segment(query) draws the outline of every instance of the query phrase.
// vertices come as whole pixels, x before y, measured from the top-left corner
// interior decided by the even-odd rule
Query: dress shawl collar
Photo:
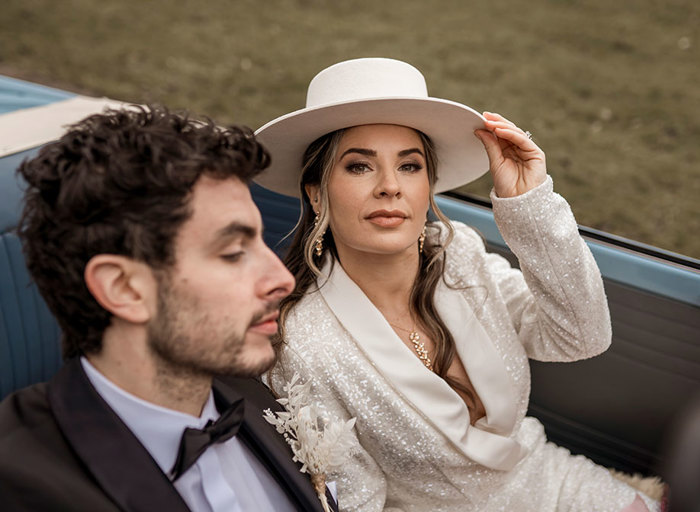
[[[510,436],[516,423],[516,396],[514,387],[502,360],[489,337],[460,291],[451,289],[441,282],[436,292],[435,306],[455,339],[457,352],[486,410],[486,416],[471,427],[467,408],[461,397],[440,377],[426,369],[423,364],[396,334],[381,313],[345,272],[337,261],[332,265],[327,261],[318,282],[320,293],[339,321],[350,334],[359,348],[400,395],[470,459],[492,469],[511,470],[525,454],[525,449]]]

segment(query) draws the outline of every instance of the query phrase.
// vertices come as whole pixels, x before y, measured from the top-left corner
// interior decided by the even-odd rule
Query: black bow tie
[[[243,397],[232,403],[224,413],[215,421],[209,420],[203,429],[186,428],[182,436],[176,461],[170,472],[170,477],[173,482],[179,478],[184,472],[192,466],[208,447],[216,443],[224,442],[237,434],[243,418],[244,406]]]

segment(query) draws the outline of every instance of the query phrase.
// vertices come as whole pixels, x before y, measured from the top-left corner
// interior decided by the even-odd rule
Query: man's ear
[[[309,199],[313,209],[315,213],[319,214],[320,202],[320,185],[307,184],[303,187],[305,187],[305,191]]]
[[[131,323],[139,324],[148,322],[155,313],[157,305],[157,282],[149,266],[126,257],[112,254],[99,254],[90,259],[85,269],[84,276],[85,282],[90,292],[100,305],[115,316]]]

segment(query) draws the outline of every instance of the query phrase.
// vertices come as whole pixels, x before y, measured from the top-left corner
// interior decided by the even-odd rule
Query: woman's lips
[[[403,223],[405,219],[404,217],[382,216],[375,216],[377,217],[372,217],[367,220],[372,223],[379,226],[384,227],[394,227],[398,226]]]
[[[390,211],[384,210],[378,210],[367,216],[367,220],[372,223],[381,227],[396,227],[403,223],[406,219],[406,214],[399,210],[394,210]]]

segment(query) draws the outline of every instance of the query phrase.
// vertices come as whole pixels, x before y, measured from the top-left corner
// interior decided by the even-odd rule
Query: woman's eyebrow
[[[417,153],[424,157],[424,155],[422,151],[418,148],[413,148],[409,149],[403,150],[398,153],[398,157],[402,157]]]
[[[367,156],[376,157],[378,153],[374,150],[362,148],[349,148],[340,156],[340,160],[341,159],[345,156],[350,153],[358,153]]]
[[[363,148],[350,148],[344,151],[340,157],[340,159],[351,153],[356,153],[361,154],[367,156],[376,157],[377,153],[375,150]],[[424,157],[423,151],[418,148],[410,148],[398,152],[398,157],[403,157],[408,155],[417,153]]]

